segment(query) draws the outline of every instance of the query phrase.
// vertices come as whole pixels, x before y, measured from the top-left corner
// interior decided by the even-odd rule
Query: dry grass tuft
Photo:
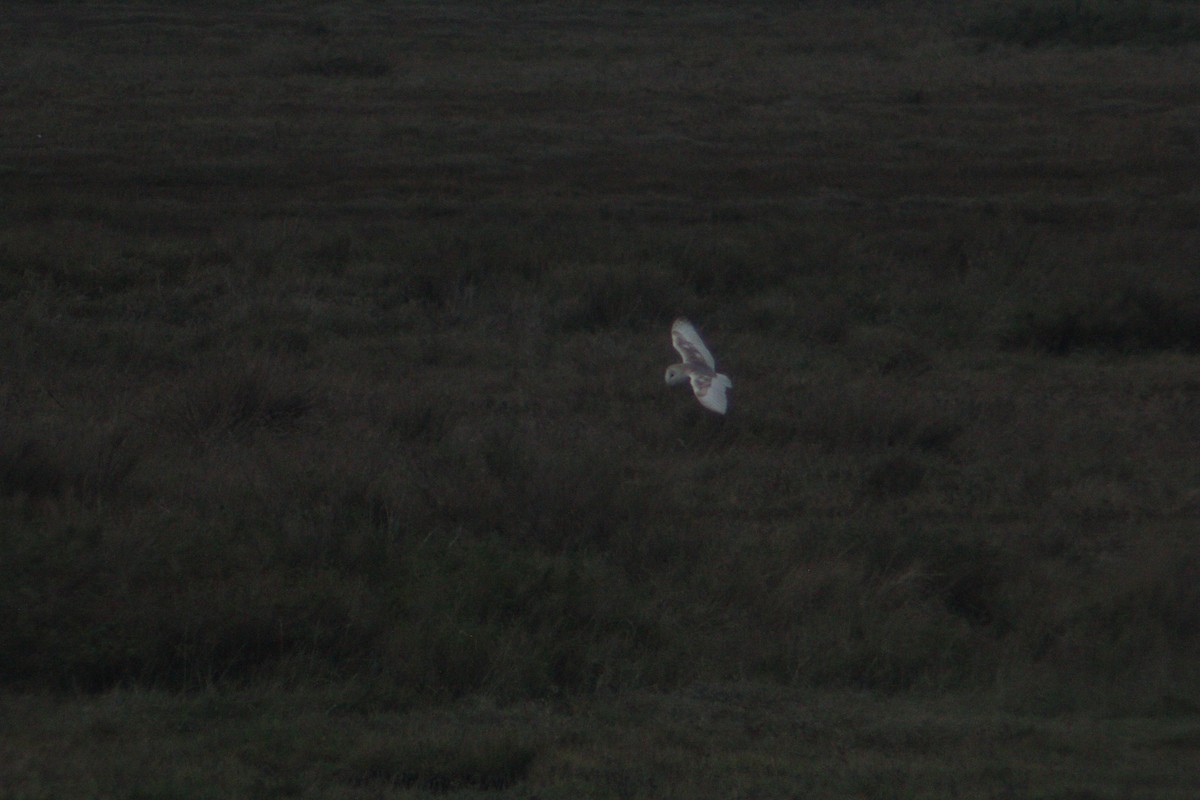
[[[312,393],[295,374],[289,374],[276,364],[264,363],[237,364],[227,362],[190,375],[174,389],[173,409],[167,412],[169,425],[186,437],[203,440],[217,435],[245,439],[261,429],[279,433],[294,430],[314,407]]]
[[[46,429],[37,433],[17,432],[15,428],[0,429],[0,494],[21,501],[71,498],[86,504],[119,499],[141,459],[141,443],[131,436],[129,426],[108,424],[85,430]]]
[[[512,738],[492,736],[459,743],[413,741],[357,753],[350,757],[341,774],[351,783],[376,784],[410,787],[437,794],[468,790],[503,791],[525,780],[536,753],[535,749]]]

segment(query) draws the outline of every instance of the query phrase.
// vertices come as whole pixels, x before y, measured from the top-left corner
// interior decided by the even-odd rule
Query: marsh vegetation
[[[1193,797],[1200,741],[1200,190],[1200,12],[1194,3],[991,3],[451,2],[9,4],[0,23],[0,585],[0,784],[17,796],[398,796],[485,791],[521,796]],[[662,385],[672,318],[693,318],[736,385],[724,420]]]

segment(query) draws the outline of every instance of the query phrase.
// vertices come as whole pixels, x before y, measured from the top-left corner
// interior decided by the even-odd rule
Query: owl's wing
[[[691,376],[691,384],[695,395],[702,405],[715,412],[725,414],[728,407],[727,391],[732,385],[731,381],[724,375],[716,375],[700,374],[693,372]]]
[[[683,358],[684,362],[690,364],[703,364],[711,369],[715,368],[715,361],[692,324],[687,319],[679,318],[673,323],[671,331],[673,345]]]

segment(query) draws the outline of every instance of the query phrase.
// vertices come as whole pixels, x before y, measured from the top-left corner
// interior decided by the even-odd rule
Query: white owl
[[[728,376],[716,372],[714,358],[706,347],[692,323],[682,317],[674,321],[671,331],[673,345],[683,358],[683,362],[668,367],[665,374],[667,385],[676,385],[690,380],[693,391],[702,405],[715,412],[725,415],[728,405],[727,390],[732,389],[732,382]]]

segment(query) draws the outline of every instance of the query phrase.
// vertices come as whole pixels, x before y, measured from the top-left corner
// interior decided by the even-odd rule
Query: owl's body
[[[673,345],[683,358],[682,363],[672,365],[667,368],[665,378],[667,385],[675,385],[690,381],[694,394],[703,406],[717,413],[725,414],[728,407],[727,390],[732,389],[732,382],[728,376],[715,371],[715,361],[692,324],[687,319],[679,318],[673,323],[671,331]]]

